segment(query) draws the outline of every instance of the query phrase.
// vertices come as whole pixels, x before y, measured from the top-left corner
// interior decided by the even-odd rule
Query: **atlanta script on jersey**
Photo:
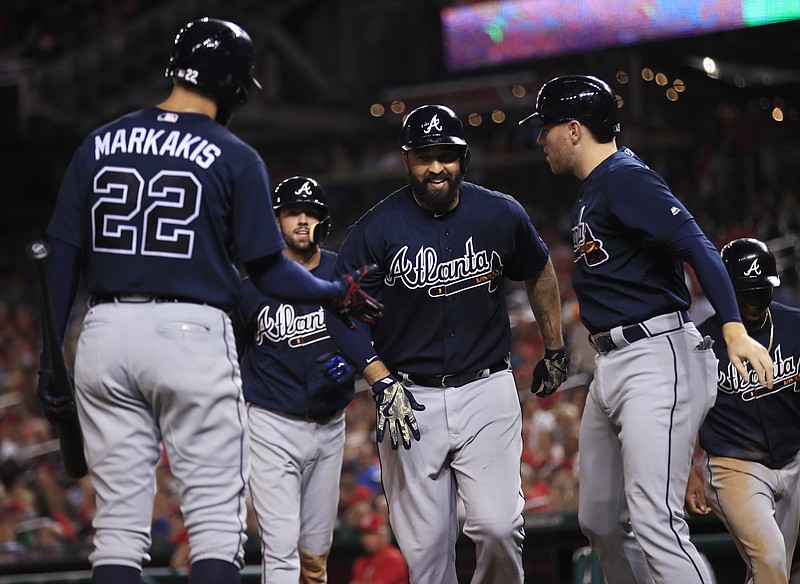
[[[244,393],[246,400],[266,408],[295,415],[323,419],[330,417],[349,403],[354,393],[353,379],[340,384],[333,382],[324,375],[316,361],[319,356],[338,351],[327,330],[324,310],[319,306],[290,304],[265,296],[257,291],[248,278],[243,281],[243,297],[232,316],[239,351],[243,354],[241,365]],[[330,279],[336,257],[335,253],[322,249],[320,265],[311,272],[321,279]]]
[[[377,277],[386,285],[377,286],[375,279],[362,287],[387,307],[384,318],[373,327],[374,347],[383,360],[395,370],[427,376],[478,370],[501,363],[510,351],[510,331],[504,293],[504,276],[513,280],[524,280],[540,272],[548,260],[548,251],[521,205],[510,196],[466,182],[462,186],[461,200],[452,212],[434,215],[416,203],[408,186],[397,191],[375,206],[351,227],[339,253],[336,272],[343,273],[366,263],[377,263],[381,270]],[[476,327],[474,323],[492,323],[492,327]],[[495,326],[497,322],[505,322],[506,326]]]
[[[752,371],[748,380],[743,380],[729,360],[719,324],[714,316],[697,327],[702,334],[707,334],[715,339],[714,349],[718,362],[718,391],[715,405],[709,412],[700,430],[700,444],[709,454],[759,462],[770,468],[782,468],[800,449],[800,352],[800,336],[796,333],[800,327],[800,310],[774,302],[769,305],[770,316],[764,326],[752,336],[769,350],[774,363],[774,385],[770,390],[760,383],[756,374]]]

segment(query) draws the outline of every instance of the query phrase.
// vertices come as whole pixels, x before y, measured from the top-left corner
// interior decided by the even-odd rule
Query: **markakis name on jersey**
[[[205,139],[187,132],[158,130],[152,128],[134,127],[132,128],[122,128],[96,135],[94,140],[95,150],[95,160],[99,160],[103,157],[118,154],[136,154],[182,158],[193,162],[204,169],[208,169],[211,165],[222,153],[219,147]]]
[[[746,381],[742,379],[734,365],[730,363],[725,371],[718,371],[718,378],[717,383],[720,391],[730,394],[739,394],[744,402],[762,398],[776,393],[786,389],[797,392],[800,375],[800,367],[794,357],[790,356],[783,359],[781,346],[779,343],[775,348],[773,355],[774,369],[773,374],[773,385],[771,389],[761,384],[755,371],[749,370],[749,377]]]
[[[274,315],[270,315],[270,305],[265,306],[258,315],[255,337],[256,344],[260,346],[267,342],[278,343],[286,340],[291,348],[296,348],[304,346],[329,338],[325,322],[325,316],[323,308],[311,313],[303,315],[297,315],[293,306],[289,304],[282,304],[274,311]]]
[[[431,297],[449,296],[476,287],[487,285],[490,293],[497,291],[503,270],[501,259],[497,251],[475,251],[472,237],[465,243],[465,255],[440,263],[436,249],[422,246],[413,257],[413,262],[408,259],[409,251],[408,246],[403,246],[392,259],[385,281],[387,285],[392,286],[398,281],[410,289],[427,288]]]

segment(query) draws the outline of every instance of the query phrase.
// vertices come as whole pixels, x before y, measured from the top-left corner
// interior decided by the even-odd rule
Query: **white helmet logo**
[[[761,269],[758,262],[758,259],[756,258],[748,269],[744,272],[744,276],[748,277],[761,275]]]
[[[307,197],[311,196],[313,193],[310,181],[306,181],[298,190],[294,191],[294,194],[298,196]]]
[[[422,125],[424,134],[430,134],[434,130],[441,132],[442,128],[440,121],[437,114],[435,114],[428,123]]]

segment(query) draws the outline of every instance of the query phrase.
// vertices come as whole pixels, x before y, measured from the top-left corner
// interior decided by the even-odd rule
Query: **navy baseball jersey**
[[[285,247],[271,208],[269,181],[265,164],[256,151],[206,115],[190,113],[174,113],[151,107],[126,115],[88,135],[76,152],[64,178],[48,233],[82,250],[83,272],[89,294],[125,293],[176,296],[221,307],[232,307],[239,298],[241,280],[233,260],[245,262],[279,252]],[[251,220],[254,216],[264,218],[261,222]]]
[[[376,263],[381,269],[372,282],[365,282],[362,287],[386,306],[384,316],[373,328],[374,348],[390,369],[420,376],[434,376],[475,371],[498,365],[508,356],[512,344],[504,291],[504,276],[514,280],[525,280],[539,273],[548,261],[548,250],[521,205],[510,196],[464,181],[459,204],[450,212],[438,214],[422,209],[415,201],[409,186],[401,188],[376,205],[351,227],[339,251],[336,272],[342,274],[363,265]]]
[[[670,191],[663,179],[626,148],[622,148],[597,166],[585,180],[572,212],[572,228],[574,255],[573,286],[581,306],[581,320],[591,333],[607,331],[614,327],[641,322],[657,315],[689,309],[690,295],[685,283],[682,259],[673,251],[679,240],[694,237],[707,241],[691,215]]]
[[[800,449],[800,342],[800,310],[774,302],[769,307],[772,316],[753,337],[769,350],[774,363],[774,386],[770,389],[760,384],[755,373],[751,372],[749,379],[743,380],[729,360],[718,320],[713,316],[698,327],[701,334],[710,336],[716,341],[713,348],[718,360],[718,392],[714,407],[709,411],[700,430],[700,444],[709,454],[758,462],[770,468],[780,468],[792,459]]]
[[[243,283],[243,297],[232,315],[241,357],[241,370],[245,399],[265,408],[299,416],[307,416],[313,419],[327,419],[345,407],[352,399],[354,392],[354,380],[338,384],[326,377],[315,360],[320,356],[338,351],[326,328],[326,312],[319,306],[290,304],[265,296],[255,289],[251,281],[246,278]],[[311,271],[317,278],[330,279],[337,255],[327,250],[321,250],[320,264]]]

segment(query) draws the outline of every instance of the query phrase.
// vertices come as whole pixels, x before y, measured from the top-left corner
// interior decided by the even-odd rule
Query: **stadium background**
[[[593,365],[569,283],[571,260],[569,212],[578,185],[574,179],[553,177],[530,132],[516,125],[532,109],[536,90],[546,80],[561,73],[587,73],[606,78],[622,100],[620,145],[628,145],[664,176],[718,247],[732,238],[751,235],[769,241],[777,253],[783,282],[778,295],[787,304],[800,305],[800,239],[800,26],[797,21],[677,38],[666,38],[458,69],[452,59],[477,47],[448,45],[441,12],[482,3],[439,0],[196,0],[157,2],[153,0],[6,0],[0,4],[0,382],[0,582],[85,582],[92,507],[91,486],[64,477],[51,430],[41,415],[34,393],[39,346],[34,274],[22,251],[26,242],[44,234],[60,180],[73,151],[86,132],[124,112],[154,103],[167,94],[168,83],[162,76],[175,30],[184,22],[205,15],[233,20],[248,29],[258,48],[258,76],[265,88],[232,123],[231,129],[256,147],[267,161],[273,184],[298,172],[314,176],[326,187],[335,224],[327,248],[336,249],[347,226],[369,207],[405,181],[396,141],[403,113],[423,103],[445,103],[464,119],[473,155],[468,179],[515,195],[525,206],[550,247],[559,276],[573,371],[564,391],[546,400],[528,400],[529,372],[542,353],[531,312],[520,307],[521,290],[512,289],[509,300],[514,333],[514,365],[525,419],[526,577],[530,582],[571,582],[573,552],[587,543],[576,527],[577,424]],[[347,582],[352,561],[359,551],[355,520],[366,508],[382,508],[370,399],[361,392],[349,410],[339,522],[329,566],[331,584]],[[168,466],[161,466],[154,516],[153,566],[147,572],[152,582],[185,581],[181,557],[184,543]],[[742,581],[743,567],[721,525],[711,517],[690,523],[698,544],[714,565],[719,583]],[[252,525],[245,580],[255,582],[259,563],[256,526]],[[563,37],[571,42],[602,31],[603,20],[566,29]],[[459,541],[459,570],[467,582],[474,557],[470,542]],[[632,6],[647,16],[669,1],[618,1],[604,4]],[[81,313],[80,298],[66,351],[69,359]],[[708,307],[699,291],[692,311],[700,319]],[[772,3],[798,11],[797,0]],[[546,0],[519,3],[548,7]],[[716,59],[712,70],[705,57]]]

